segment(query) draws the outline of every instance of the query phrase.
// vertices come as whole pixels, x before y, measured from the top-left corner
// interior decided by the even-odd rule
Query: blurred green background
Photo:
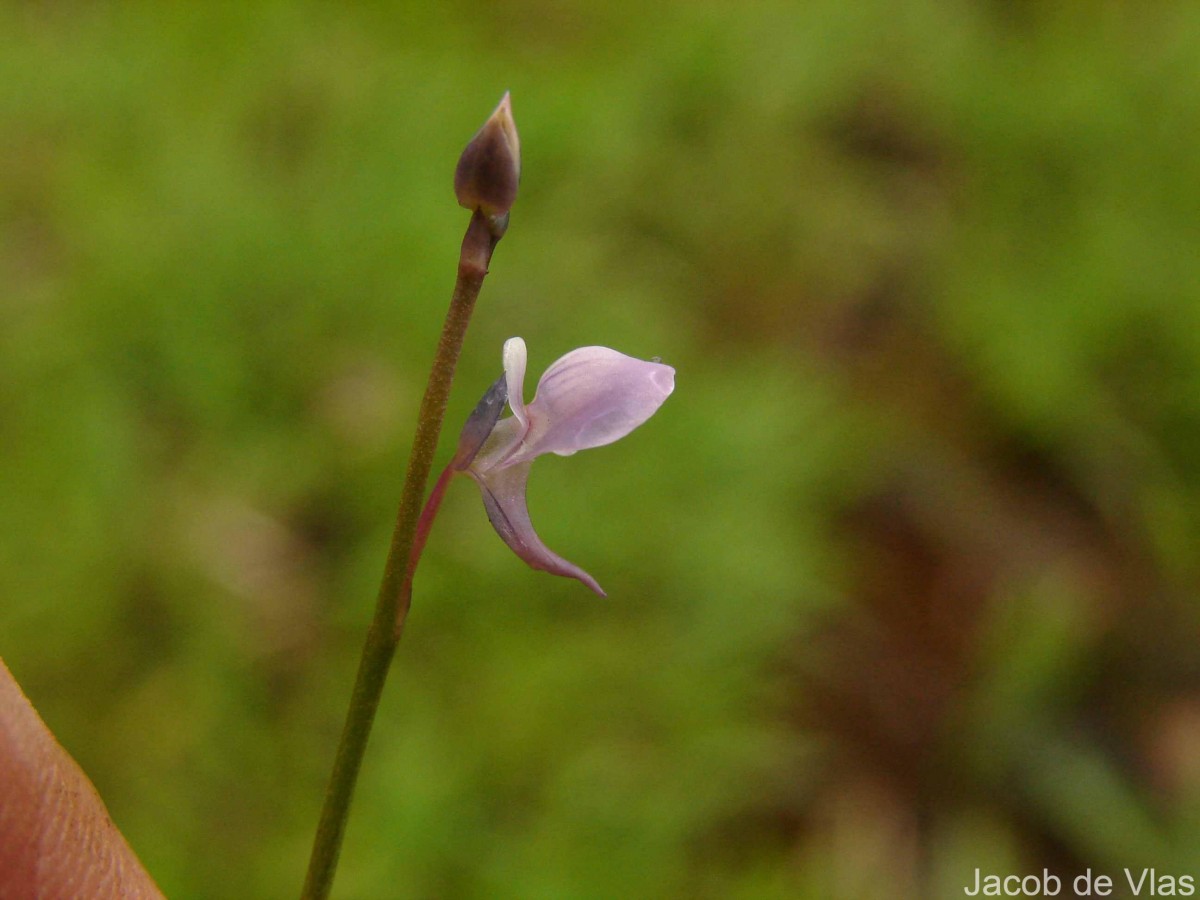
[[[286,897],[297,894],[398,499],[418,399],[451,286],[466,215],[450,186],[457,153],[509,88],[524,149],[523,188],[467,338],[440,457],[499,367],[503,339],[524,336],[533,374],[576,345],[601,344],[675,365],[678,390],[651,422],[618,445],[535,466],[529,503],[546,543],[599,578],[611,599],[527,568],[494,536],[470,482],[453,486],[418,574],[415,603],[366,760],[334,894],[345,898],[960,897],[974,872],[1077,874],[1131,869],[1200,876],[1200,6],[1190,2],[943,0],[790,3],[462,2],[435,5],[5,3],[0,23],[0,652],[64,744],[90,773],[118,823],[171,898]]]

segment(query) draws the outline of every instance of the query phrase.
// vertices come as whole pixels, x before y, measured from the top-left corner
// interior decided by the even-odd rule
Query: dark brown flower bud
[[[510,94],[506,92],[496,109],[464,149],[456,169],[454,183],[456,196],[460,205],[472,211],[477,210],[490,219],[496,220],[506,217],[516,197],[520,173],[519,139],[511,108]]]

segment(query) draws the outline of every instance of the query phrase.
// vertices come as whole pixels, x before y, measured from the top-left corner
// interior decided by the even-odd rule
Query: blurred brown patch
[[[848,401],[888,411],[911,428],[911,445],[901,446],[873,489],[833,513],[849,573],[849,603],[816,633],[805,633],[788,667],[795,684],[797,726],[828,741],[827,771],[805,809],[769,818],[801,842],[829,839],[829,810],[868,785],[880,808],[921,848],[966,809],[1001,823],[1027,851],[1027,864],[1071,874],[1097,862],[1084,833],[1047,812],[1055,800],[1037,796],[1039,754],[1075,744],[1129,787],[1148,817],[1173,814],[1181,797],[1197,796],[1196,767],[1189,761],[1200,747],[1196,716],[1200,671],[1194,652],[1197,621],[1160,580],[1133,507],[1120,508],[1123,491],[1101,498],[1069,449],[1042,443],[1000,415],[974,387],[968,371],[940,346],[906,298],[905,280],[889,273],[872,292],[825,319],[812,348],[845,381]],[[1030,586],[1066,579],[1081,600],[1068,652],[1081,656],[1076,679],[1044,685],[1017,722],[1004,725],[1012,744],[983,749],[970,723],[987,719],[989,653],[1021,653],[995,636],[1004,606]],[[878,871],[903,871],[899,884],[920,885],[926,858],[901,841]]]

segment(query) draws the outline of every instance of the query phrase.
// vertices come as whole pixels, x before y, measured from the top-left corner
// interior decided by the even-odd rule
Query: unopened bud
[[[520,173],[519,137],[512,114],[510,96],[506,92],[495,111],[464,149],[456,169],[454,183],[456,196],[460,205],[472,211],[479,211],[491,220],[505,219],[516,197]]]

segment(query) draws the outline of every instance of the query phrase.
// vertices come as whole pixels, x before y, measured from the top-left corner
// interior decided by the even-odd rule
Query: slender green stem
[[[476,298],[481,288],[498,235],[494,223],[476,211],[464,237],[456,283],[418,415],[418,421],[396,521],[375,610],[364,645],[348,711],[313,846],[302,896],[303,900],[327,898],[332,885],[355,785],[389,667],[400,638],[411,602],[412,582],[417,556],[412,553],[423,500],[459,355]]]

